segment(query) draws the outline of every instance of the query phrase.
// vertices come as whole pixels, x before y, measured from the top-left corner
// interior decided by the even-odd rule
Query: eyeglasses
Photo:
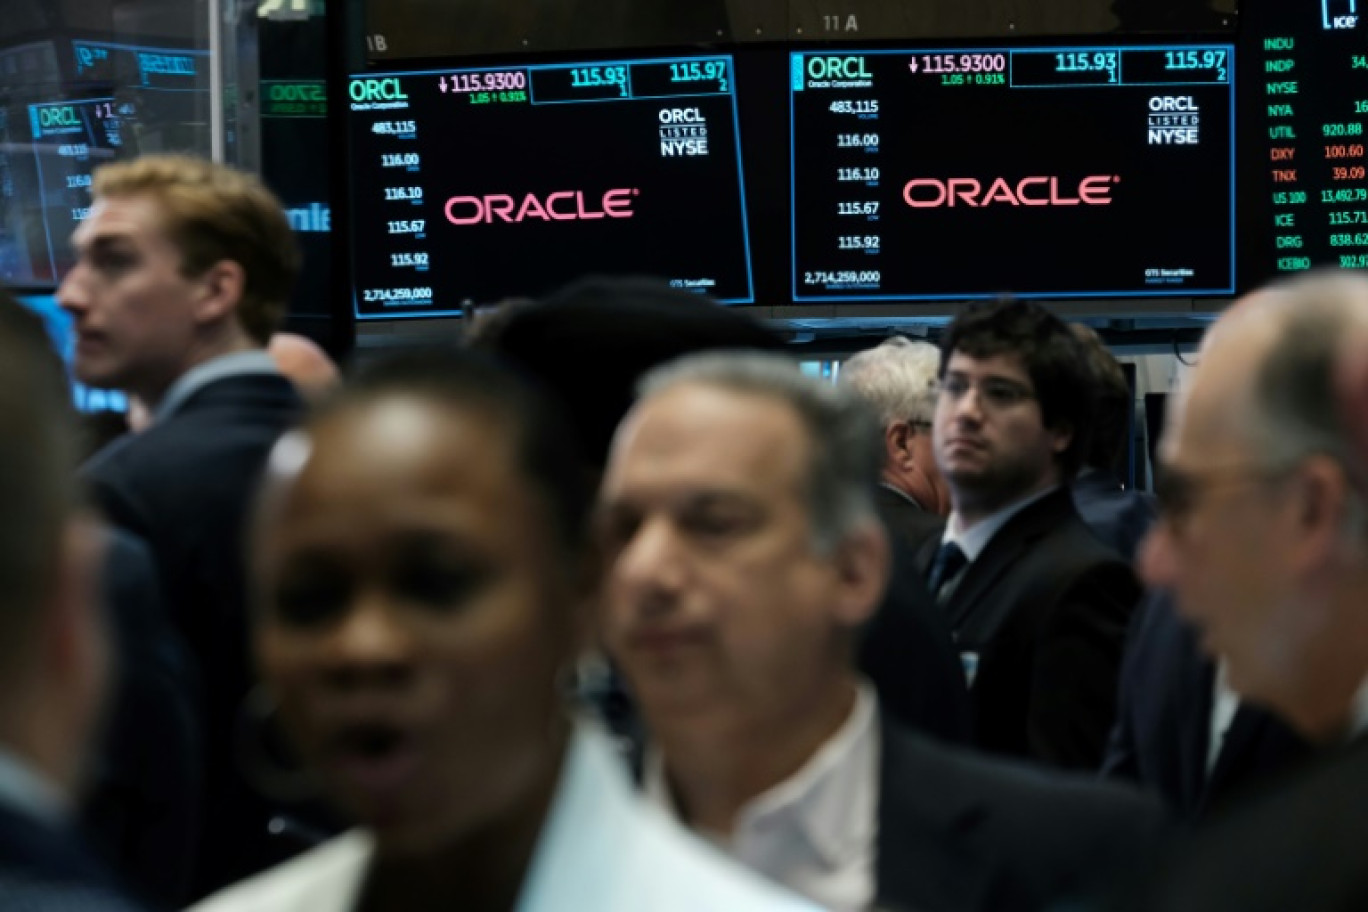
[[[1181,470],[1174,467],[1160,465],[1158,469],[1154,490],[1157,507],[1162,518],[1176,528],[1182,525],[1196,509],[1204,493],[1222,486],[1237,486],[1255,483],[1266,484],[1286,477],[1294,470],[1290,468],[1273,469],[1255,466],[1228,466],[1202,472]]]
[[[950,374],[943,379],[939,389],[939,396],[957,402],[972,389],[977,388],[981,403],[994,410],[1006,410],[1035,398],[1035,393],[1025,385],[1004,378],[988,377],[981,381],[975,382],[962,375]]]

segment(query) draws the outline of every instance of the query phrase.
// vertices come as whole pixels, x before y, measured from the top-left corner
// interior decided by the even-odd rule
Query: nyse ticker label
[[[410,106],[409,98],[399,79],[394,77],[385,78],[355,78],[351,80],[348,88],[351,101],[351,111],[360,111],[406,109]]]
[[[707,119],[698,107],[678,108],[669,107],[659,110],[660,155],[665,158],[678,157],[708,156],[709,152]]]
[[[1148,144],[1153,145],[1196,145],[1200,143],[1201,114],[1200,107],[1192,95],[1178,96],[1157,95],[1150,98],[1148,104]]]

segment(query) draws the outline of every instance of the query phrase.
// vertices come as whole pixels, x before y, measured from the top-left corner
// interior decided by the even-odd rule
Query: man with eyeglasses
[[[1246,700],[1269,707],[1320,750],[1319,760],[1223,818],[1178,860],[1144,907],[1168,910],[1362,909],[1368,906],[1368,867],[1362,862],[1368,836],[1368,507],[1364,494],[1365,453],[1357,444],[1365,416],[1339,408],[1336,375],[1368,345],[1368,281],[1359,275],[1326,272],[1262,291],[1225,314],[1204,340],[1201,359],[1161,444],[1160,520],[1143,548],[1141,568],[1147,582],[1173,590],[1179,611],[1196,626],[1204,650],[1223,661],[1231,687]]]
[[[1063,322],[1035,304],[1006,300],[969,306],[950,326],[942,343],[941,386],[933,423],[936,462],[950,486],[953,508],[943,538],[918,554],[929,586],[952,624],[975,708],[976,744],[993,752],[1030,757],[1059,767],[1097,768],[1114,714],[1116,681],[1127,624],[1140,589],[1128,564],[1095,538],[1077,514],[1068,485],[1086,452],[1093,411],[1093,378],[1080,344]]]

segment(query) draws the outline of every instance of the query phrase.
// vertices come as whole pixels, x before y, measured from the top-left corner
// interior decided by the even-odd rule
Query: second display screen
[[[793,242],[794,301],[966,299],[1003,293],[1054,298],[1224,294],[1234,291],[1233,208],[1233,46],[1194,46],[889,51],[791,54]]]

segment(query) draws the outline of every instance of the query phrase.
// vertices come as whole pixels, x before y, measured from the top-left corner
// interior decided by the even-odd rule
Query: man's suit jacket
[[[1111,787],[1090,777],[1039,768],[1023,762],[990,757],[933,742],[885,720],[883,724],[876,866],[878,908],[924,912],[1029,912],[1037,909],[1068,908],[1067,902],[1102,895],[1145,863],[1158,848],[1167,824],[1159,803],[1128,789]]]
[[[219,379],[198,390],[173,413],[142,433],[115,442],[88,462],[83,472],[108,519],[148,542],[156,561],[161,587],[172,622],[184,639],[204,681],[206,749],[205,831],[192,895],[197,895],[258,870],[276,859],[264,830],[270,809],[236,770],[234,735],[243,698],[249,687],[249,671],[244,542],[248,512],[270,448],[302,412],[302,402],[291,383],[280,375],[254,374]]]
[[[1364,861],[1368,840],[1368,736],[1361,735],[1350,745],[1331,749],[1266,792],[1217,816],[1189,842],[1178,847],[1152,889],[1140,901],[1123,904],[1122,908],[1172,912],[1206,912],[1229,909],[1244,912],[1359,912],[1368,907],[1368,864]]]
[[[94,846],[137,895],[170,909],[185,902],[199,831],[199,806],[204,758],[198,681],[183,644],[166,617],[151,553],[139,539],[118,529],[109,529],[104,564],[103,592],[117,657],[115,685],[90,782],[84,793],[81,816]]]
[[[1229,728],[1210,776],[1207,772],[1215,673],[1214,663],[1202,654],[1195,631],[1178,616],[1171,597],[1166,592],[1152,592],[1146,597],[1132,625],[1122,671],[1116,720],[1103,766],[1104,775],[1130,780],[1159,793],[1180,816],[1191,819],[1219,806],[1257,782],[1303,761],[1311,750],[1299,736],[1268,713],[1242,703]]]
[[[1072,483],[1074,504],[1084,522],[1102,542],[1130,561],[1134,561],[1137,556],[1140,544],[1157,517],[1157,509],[1153,496],[1141,492],[1124,489],[1121,484],[1111,473],[1086,467]]]
[[[1034,758],[1056,766],[1098,769],[1114,716],[1117,680],[1128,621],[1142,590],[1129,564],[1096,539],[1076,513],[1068,487],[1060,487],[1020,511],[1004,525],[962,575],[944,605],[962,655],[970,653],[977,664],[971,691],[977,745],[992,752]],[[918,556],[923,577],[930,570],[938,545],[932,541]]]
[[[56,827],[23,813],[0,805],[0,908],[17,912],[136,912],[134,905],[120,894],[113,879],[84,851],[74,833]]]
[[[937,514],[924,509],[904,495],[883,483],[876,488],[876,506],[890,533],[915,555],[929,541],[939,541],[945,527],[945,519]]]
[[[972,744],[972,710],[963,672],[944,613],[938,610],[913,566],[916,556],[893,535],[890,543],[893,555],[892,577],[878,610],[860,632],[856,653],[857,668],[870,680],[878,694],[882,710],[910,729],[953,743]]]

